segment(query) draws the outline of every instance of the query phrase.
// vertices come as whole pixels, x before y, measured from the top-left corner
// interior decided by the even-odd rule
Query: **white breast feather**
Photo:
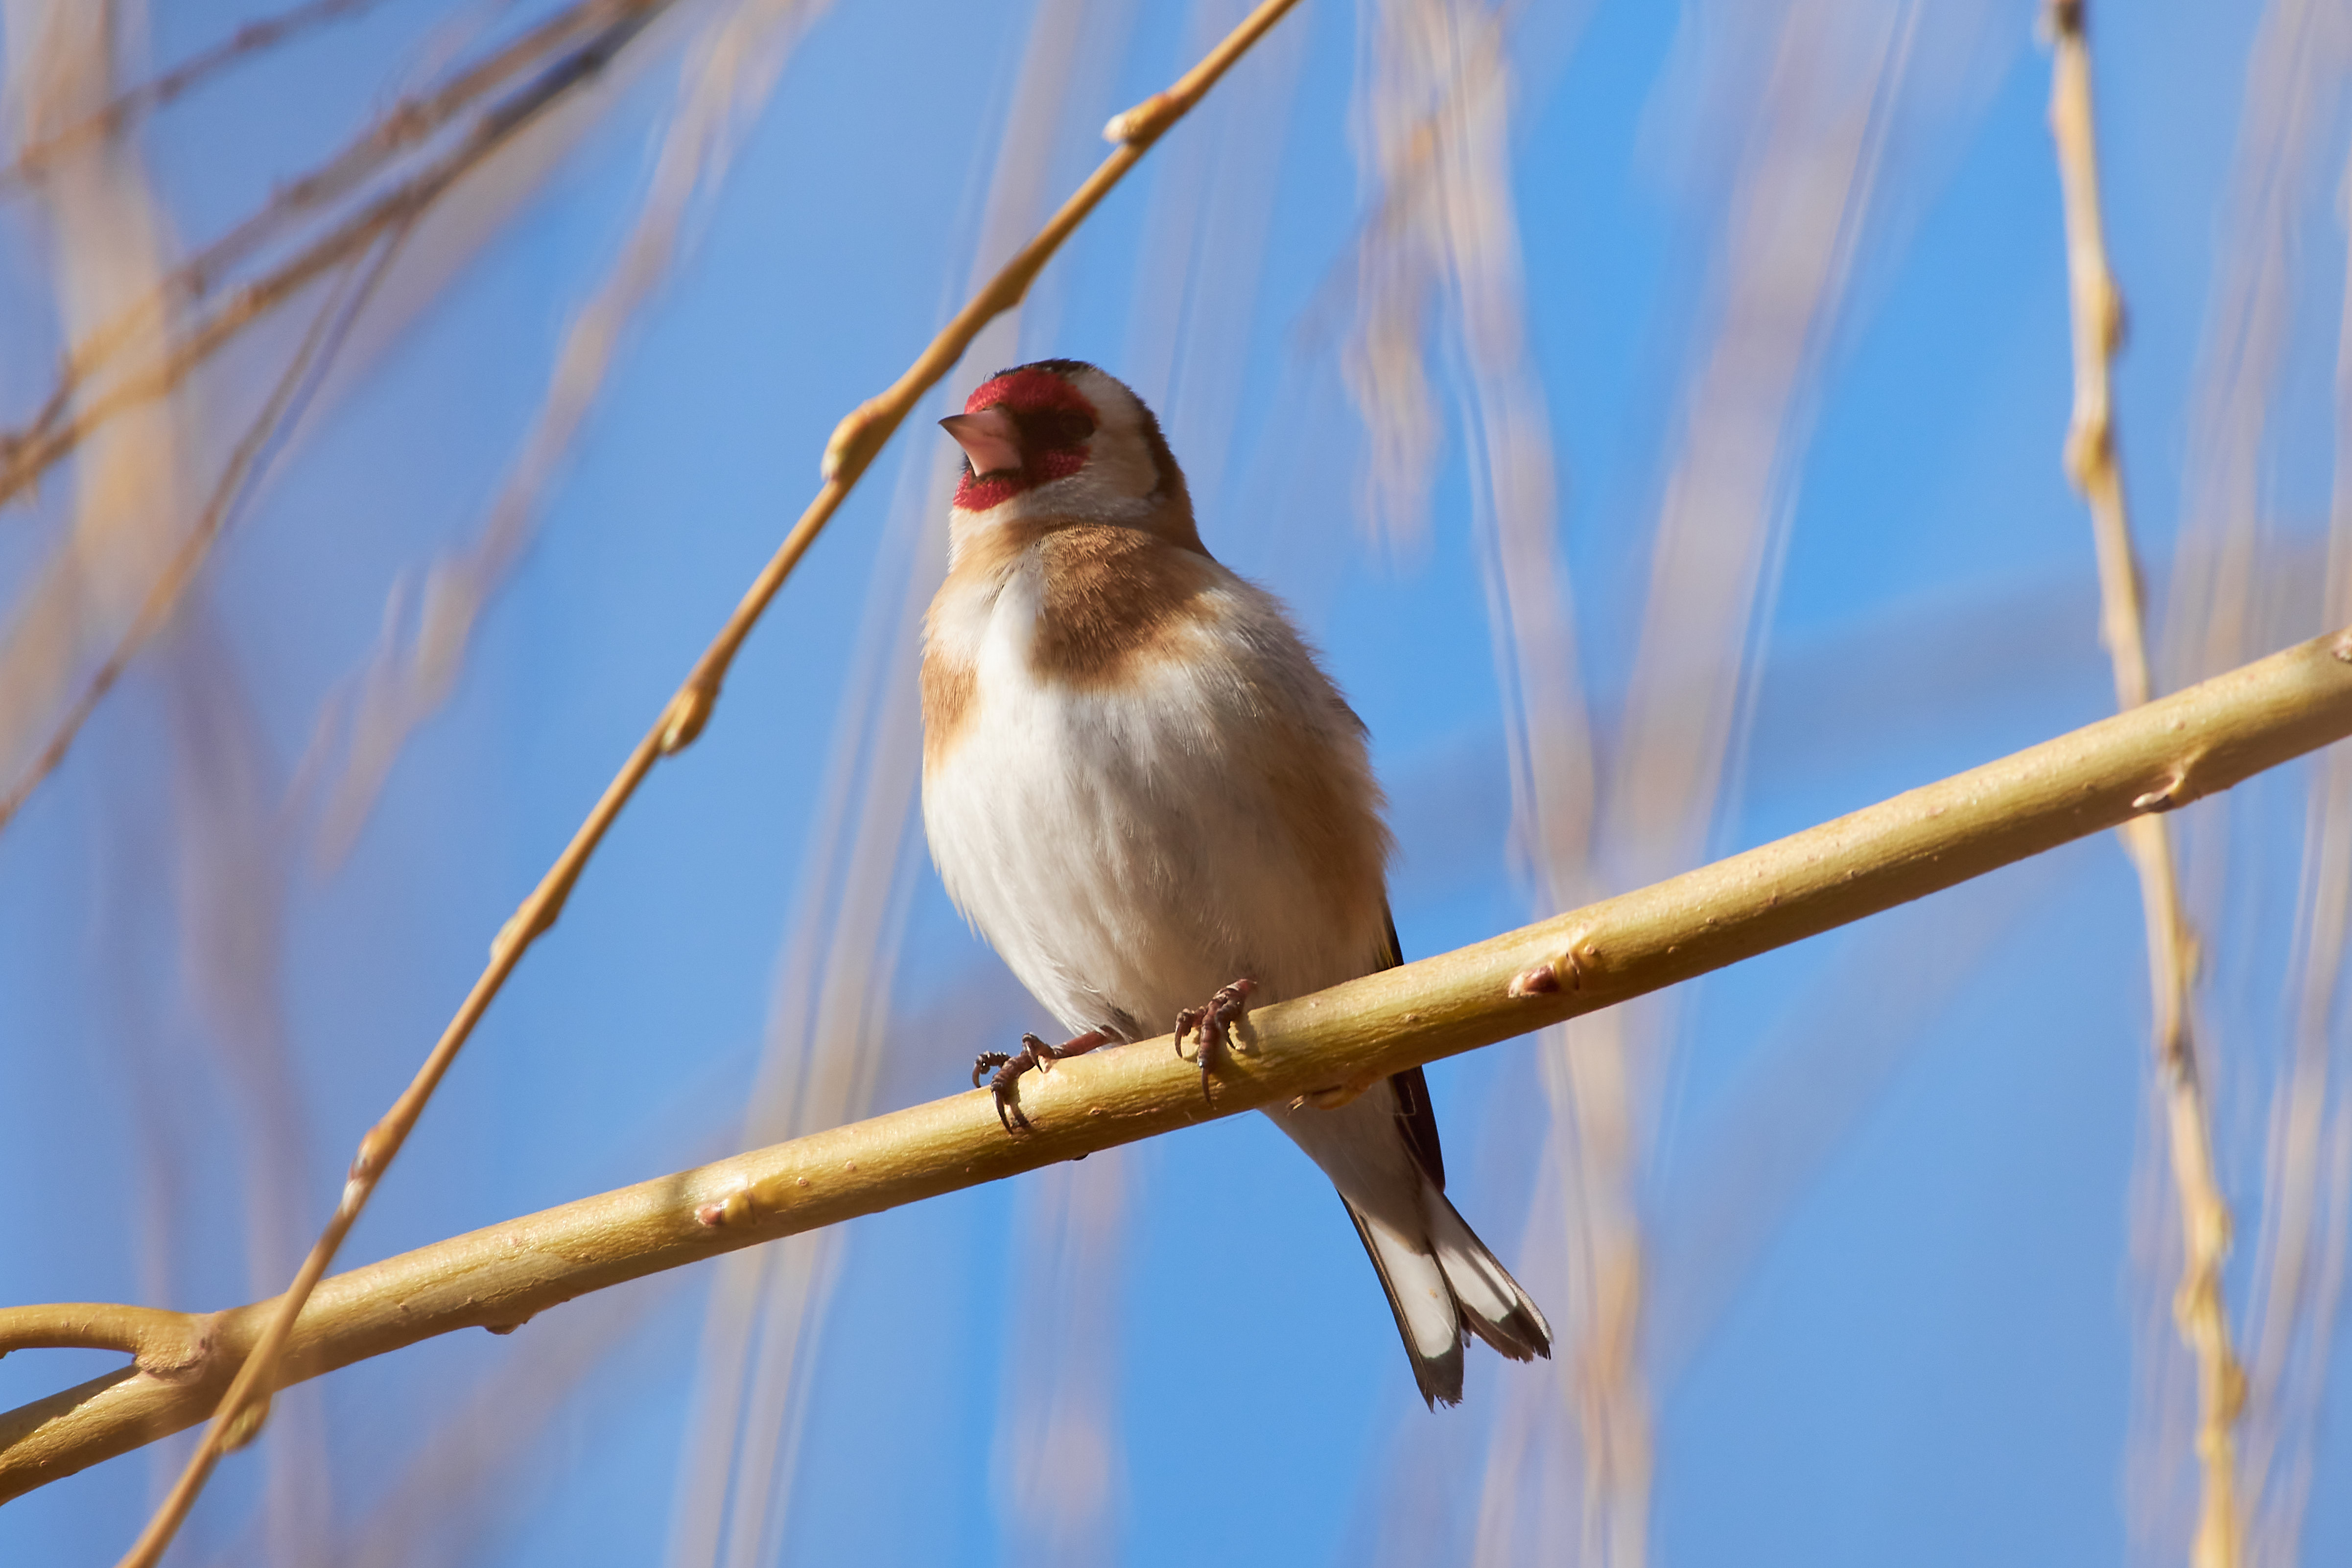
[[[974,705],[951,751],[924,779],[923,804],[928,836],[948,892],[1026,986],[1072,1033],[1104,1027],[1129,1040],[1168,1031],[1176,1013],[1244,974],[1258,981],[1262,1001],[1303,994],[1373,969],[1385,941],[1385,906],[1376,885],[1337,922],[1311,883],[1298,846],[1283,841],[1283,814],[1246,748],[1271,743],[1268,700],[1297,703],[1283,734],[1307,737],[1370,833],[1379,835],[1377,796],[1360,736],[1272,599],[1236,577],[1204,596],[1213,613],[1190,623],[1184,656],[1141,663],[1137,678],[1089,690],[1038,678],[1029,658],[1042,587],[1034,567],[1016,570],[992,600],[976,594],[934,627],[975,663]]]

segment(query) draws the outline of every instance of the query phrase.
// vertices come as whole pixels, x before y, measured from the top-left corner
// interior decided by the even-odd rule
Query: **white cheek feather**
[[[953,749],[924,779],[925,827],[948,892],[1035,996],[1074,1033],[1102,1027],[1131,1040],[1167,1031],[1176,1013],[1244,974],[1259,981],[1262,1000],[1303,994],[1369,970],[1383,939],[1386,909],[1375,883],[1337,927],[1296,846],[1281,840],[1283,814],[1246,749],[1266,740],[1265,689],[1297,683],[1251,668],[1292,649],[1318,691],[1323,685],[1276,611],[1239,580],[1210,595],[1219,613],[1192,627],[1183,654],[1143,663],[1118,682],[1086,689],[1038,678],[1029,651],[1043,590],[1034,568],[1016,570],[992,601],[977,594],[938,622],[937,634],[973,655],[976,703]],[[1336,721],[1320,726],[1329,769],[1352,780],[1367,833],[1379,834],[1375,798],[1360,736]],[[1274,615],[1281,635],[1268,639],[1263,612]]]

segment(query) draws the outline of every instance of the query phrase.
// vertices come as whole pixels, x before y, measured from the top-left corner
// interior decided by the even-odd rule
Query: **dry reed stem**
[[[1370,152],[1382,166],[1375,197],[1357,224],[1351,240],[1333,258],[1298,315],[1293,339],[1303,353],[1318,354],[1339,329],[1336,319],[1379,266],[1378,247],[1394,243],[1414,204],[1426,199],[1426,184],[1441,168],[1437,156],[1444,128],[1457,120],[1466,105],[1488,89],[1495,68],[1507,63],[1508,47],[1524,5],[1520,0],[1504,0],[1490,11],[1491,23],[1477,57],[1450,76],[1440,97],[1423,109],[1400,104],[1382,110],[1370,137],[1360,137],[1359,161]],[[1407,495],[1420,483],[1408,469],[1374,476],[1375,485],[1399,485]]]
[[[394,188],[273,273],[244,287],[194,330],[167,341],[162,323],[177,300],[174,283],[210,265],[201,257],[146,293],[141,305],[119,313],[83,340],[85,345],[106,342],[110,353],[142,332],[157,340],[151,361],[134,378],[77,407],[78,372],[70,366],[46,410],[23,432],[0,437],[0,501],[14,483],[26,486],[118,415],[173,393],[194,370],[238,334],[310,286],[324,273],[365,257],[371,246],[389,247],[463,176],[581,82],[595,78],[613,53],[651,18],[653,0],[593,0],[565,15],[620,10],[623,18],[534,82],[487,110],[469,135],[431,166]],[[0,830],[61,762],[84,723],[116,684],[131,658],[169,618],[219,534],[222,517],[216,511],[205,516],[173,553],[116,650],[53,724],[45,743],[0,802]],[[59,611],[38,601],[25,612],[16,635],[37,640],[29,657],[44,657],[41,641]],[[486,62],[461,79],[495,81],[499,76]],[[549,34],[552,22],[534,30],[533,37]]]
[[[57,157],[114,136],[212,76],[304,32],[333,20],[352,18],[380,4],[382,0],[310,0],[281,13],[242,24],[229,37],[146,82],[117,95],[99,111],[21,147],[16,161],[0,170],[0,198],[38,181]]]
[[[1739,117],[1725,193],[1718,313],[1683,391],[1680,434],[1659,506],[1622,735],[1595,841],[1607,847],[1606,870],[1638,883],[1699,861],[1727,789],[1759,625],[1766,623],[1818,369],[1849,279],[1888,140],[1887,105],[1906,76],[1922,7],[1794,0],[1758,26],[1755,107]],[[1634,1186],[1655,1107],[1655,1061],[1673,1024],[1668,1004],[1610,1014],[1571,1030],[1571,1044],[1548,1069],[1571,1132],[1560,1149],[1561,1213],[1584,1267],[1576,1357],[1586,1459],[1586,1545],[1591,1560],[1632,1566],[1644,1560],[1654,1453],[1654,1416],[1641,1346],[1656,1292]]]
[[[413,643],[402,645],[395,607],[406,592],[404,577],[385,616],[385,635],[365,670],[327,699],[319,734],[349,698],[352,708],[342,768],[330,786],[320,833],[322,857],[331,863],[349,851],[408,737],[448,699],[481,615],[533,536],[541,497],[568,456],[604,388],[628,327],[676,265],[688,213],[698,195],[709,201],[723,183],[737,142],[764,105],[800,32],[825,9],[824,0],[748,0],[711,21],[688,59],[635,222],[602,282],[569,325],[534,419],[477,539],[465,551],[436,560],[428,573]]]
[[[1455,399],[1468,452],[1473,524],[1493,664],[1502,698],[1513,845],[1529,871],[1537,908],[1558,911],[1590,898],[1595,763],[1567,568],[1560,547],[1558,469],[1544,384],[1529,356],[1525,266],[1509,148],[1509,110],[1515,82],[1506,47],[1514,17],[1504,9],[1447,0],[1403,0],[1385,5],[1366,87],[1360,153],[1379,173],[1379,207],[1357,254],[1363,283],[1346,380],[1372,439],[1371,481],[1382,504],[1367,509],[1396,538],[1419,535],[1435,443],[1422,353],[1427,310],[1435,304],[1460,363]],[[1557,1376],[1583,1399],[1588,1524],[1607,1549],[1602,1560],[1630,1568],[1641,1560],[1649,1444],[1638,1391],[1627,1400],[1631,1334],[1593,1354],[1602,1315],[1577,1284],[1625,1274],[1598,1267],[1601,1254],[1622,1260],[1631,1220],[1604,1183],[1579,1180],[1615,1103],[1610,1061],[1571,1051],[1564,1030],[1546,1038],[1540,1066],[1553,1121],[1553,1158],[1566,1191],[1560,1212],[1535,1204],[1524,1256],[1559,1258],[1569,1354]],[[1500,1554],[1501,1500],[1517,1500],[1526,1458],[1545,1383],[1531,1379],[1515,1388],[1491,1443],[1472,1561],[1484,1563]]]
[[[25,580],[0,638],[0,779],[13,778],[81,674],[93,645],[133,618],[152,576],[162,570],[195,507],[188,454],[194,407],[184,401],[144,412],[104,434],[65,493],[68,528]],[[150,290],[165,267],[167,227],[135,145],[100,145],[61,161],[39,194],[39,225],[48,238],[46,275],[59,330],[69,339]],[[0,12],[6,34],[5,101],[24,134],[70,120],[103,100],[113,80],[118,32],[135,24],[133,11],[20,0]]]
[[[2241,1468],[2246,1503],[2247,1556],[2255,1563],[2291,1563],[2297,1555],[2347,1250],[2344,1217],[2352,1199],[2352,1113],[2329,1025],[2337,1007],[2352,921],[2352,756],[2332,751],[2313,767],[2307,801],[2289,1057],[2273,1090],[2262,1219],[2253,1270],[2256,1289],[2247,1312],[2249,1406]],[[2335,374],[2335,446],[2329,535],[2322,574],[2324,616],[2352,612],[2352,264],[2347,266],[2339,291],[2339,331]],[[2339,201],[2352,191],[2339,182]]]
[[[944,568],[944,543],[933,538],[949,502],[940,451],[908,454],[854,644],[856,653],[840,695],[819,810],[811,822],[797,906],[778,956],[765,1038],[740,1131],[745,1143],[798,1136],[869,1114],[880,1070],[905,909],[907,828],[919,778],[920,738],[914,713],[889,695],[911,688],[919,654],[917,635],[925,586]],[[724,1260],[709,1291],[694,1377],[694,1412],[680,1455],[663,1560],[668,1568],[730,1568],[772,1561],[788,1521],[810,1399],[804,1360],[814,1354],[839,1275],[839,1238],[814,1234],[773,1249]],[[1041,147],[1034,187],[996,246],[1002,253],[1032,230],[1043,203]],[[1013,97],[1024,103],[1025,75]]]
[[[2239,662],[2249,650],[2289,633],[2266,626],[2265,609],[2292,600],[2265,591],[2263,576],[2285,542],[2270,524],[2273,451],[2299,339],[2296,314],[2308,245],[2302,213],[2342,101],[2343,83],[2339,8],[2322,0],[2269,0],[2253,27],[2229,176],[2187,427],[2193,434],[2182,477],[2183,505],[2168,580],[2157,685],[2190,681]],[[2202,1370],[2194,1356],[2176,1354],[2177,1315],[2154,1290],[2137,1304],[2135,1420],[2126,1477],[2133,1536],[2170,1558],[2181,1470],[2202,1424]],[[2194,924],[2214,933],[2233,929],[2246,873],[2243,824],[2219,811],[2182,825],[2175,842],[2183,901]],[[2147,1172],[2134,1205],[2140,1275],[2152,1281],[2168,1275],[2174,1197],[2168,1173]],[[2241,1529],[2248,1523],[2262,1478],[2241,1460]]]
[[[1308,41],[1300,31],[1262,50],[1252,79],[1222,94],[1217,122],[1202,125],[1181,150],[1171,150],[1153,183],[1135,270],[1129,280],[1129,308],[1120,357],[1122,377],[1160,415],[1173,450],[1183,453],[1189,488],[1205,515],[1228,489],[1227,476],[1249,357],[1247,335],[1231,327],[1255,318],[1265,282],[1284,156]],[[1217,37],[1242,5],[1237,0],[1192,0],[1184,37],[1191,47]],[[1271,573],[1271,546],[1297,544],[1297,533],[1286,526],[1272,538],[1238,537],[1231,528],[1220,547],[1242,555],[1261,551],[1250,570]],[[1131,0],[1109,19],[1097,20],[1088,56],[1106,66],[1114,57],[1103,47],[1132,31]],[[1297,443],[1268,431],[1258,450],[1291,451]]]
[[[945,564],[944,519],[952,491],[951,443],[910,453],[875,565],[852,667],[840,696],[820,811],[812,819],[797,910],[778,959],[766,1034],[740,1134],[749,1145],[801,1136],[869,1115],[884,1061],[907,903],[910,821],[919,780],[921,734],[912,706],[893,698],[916,685],[922,607]],[[838,1276],[837,1238],[824,1233],[723,1260],[710,1296],[697,1372],[698,1416],[683,1452],[665,1563],[670,1568],[745,1568],[773,1560],[805,1427],[809,1383],[799,1368],[814,1346]],[[975,352],[997,335],[1002,320],[981,336]]]
[[[415,1568],[420,1563],[478,1561],[492,1553],[467,1549],[507,1519],[537,1444],[565,1406],[580,1398],[583,1384],[674,1299],[672,1290],[656,1288],[601,1298],[597,1308],[539,1341],[516,1345],[514,1355],[454,1397],[363,1516],[339,1531],[331,1560],[336,1568]],[[248,1553],[225,1555],[221,1568],[247,1568]]]
[[[1451,0],[1390,0],[1370,9],[1377,23],[1358,83],[1356,155],[1375,197],[1355,243],[1332,269],[1355,273],[1355,311],[1341,376],[1370,440],[1364,513],[1391,550],[1420,546],[1425,535],[1427,494],[1443,431],[1423,357],[1433,316],[1459,364],[1454,399],[1467,449],[1472,517],[1511,790],[1510,844],[1528,868],[1538,910],[1569,908],[1591,895],[1593,748],[1559,528],[1558,475],[1544,385],[1527,352],[1525,266],[1511,168],[1508,118],[1515,81],[1507,47],[1517,8]],[[1543,1383],[1528,1379],[1497,1416],[1471,1561],[1486,1563],[1498,1552],[1499,1500],[1517,1500]],[[1523,1256],[1559,1259],[1564,1338],[1581,1343],[1587,1313],[1572,1287],[1592,1272],[1576,1236],[1557,1246],[1563,1218],[1538,1201]],[[1554,1156],[1564,1173],[1585,1141],[1563,1032],[1554,1032],[1540,1058],[1554,1121]],[[1585,1451],[1609,1471],[1603,1490],[1643,1470],[1601,1459],[1629,1446],[1609,1441],[1593,1420]],[[1571,1354],[1558,1372],[1566,1385],[1587,1385],[1591,1359]]]
[[[2340,69],[2341,48],[2329,37],[2341,24],[2336,8],[2326,0],[2271,0],[2253,36],[2226,204],[2216,223],[2221,244],[2188,426],[2196,435],[2184,477],[2184,508],[2168,585],[2165,657],[2174,685],[2234,665],[2261,642],[2252,587],[2270,498],[2265,493],[2265,448],[2295,330],[2291,279],[2302,242],[2294,206],[2336,109],[2322,99],[2323,84]],[[2210,865],[2197,864],[2192,887],[2216,886],[2221,868],[2218,852]]]
[[[1854,932],[1817,975],[1780,999],[1780,1016],[1750,1050],[1717,1110],[1679,1137],[1672,1175],[1652,1194],[1657,1302],[1647,1327],[1644,1362],[1665,1401],[1760,1271],[1760,1261],[1823,1180],[1828,1166],[1852,1148],[1854,1130],[1883,1105],[1895,1079],[1931,1049],[1927,1040],[1970,988],[1987,988],[1999,952],[2021,946],[2053,906],[2062,906],[2055,858],[2047,857],[2000,877],[1968,883],[1930,905],[1911,906]]]
[[[2183,1270],[2174,1306],[2179,1331],[2198,1362],[2200,1416],[2195,1446],[2205,1473],[2200,1514],[2190,1554],[2196,1568],[2235,1568],[2242,1559],[2242,1515],[2237,1494],[2235,1426],[2243,1406],[2245,1378],[2231,1345],[2221,1272],[2230,1244],[2231,1217],[2216,1181],[2210,1118],[2189,1032],[2189,995],[2193,963],[2168,825],[2159,816],[2140,816],[2125,824],[2121,832],[2139,879],[2146,924],[2155,1051],[2184,1244]],[[2063,457],[2066,473],[2088,503],[2096,547],[2104,640],[2111,656],[2119,708],[2139,707],[2151,695],[2138,571],[2115,447],[2110,366],[2122,335],[2123,311],[2104,241],[2084,0],[2053,0],[2047,12],[2054,48],[2049,115],[2063,183],[2076,395]]]
[[[205,507],[110,653],[60,719],[47,743],[0,801],[0,830],[4,831],[32,794],[62,763],[89,716],[119,681],[139,652],[167,626],[271,448],[293,423],[350,326],[381,280],[405,232],[404,226],[385,235],[373,256],[358,258],[317,314],[291,361],[226,462]]]
[[[1243,1046],[1213,1078],[1214,1105],[1203,1108],[1200,1072],[1161,1040],[1073,1060],[1022,1085],[1032,1134],[1006,1136],[986,1090],[961,1094],[570,1204],[352,1270],[325,1283],[289,1325],[287,1298],[184,1319],[181,1327],[206,1353],[176,1379],[125,1368],[0,1416],[0,1500],[200,1421],[224,1386],[283,1385],[463,1326],[508,1329],[587,1291],[1334,1086],[1360,1084],[1603,1009],[1917,898],[2158,809],[2196,800],[2352,733],[2352,627],[2003,758],[1683,875],[1454,951],[1254,1012],[1239,1030]],[[89,1306],[0,1309],[0,1343],[77,1333]]]
[[[184,1472],[119,1568],[153,1568],[223,1453],[250,1440],[298,1316],[458,1051],[529,946],[555,922],[569,892],[620,811],[657,762],[692,744],[708,720],[729,665],[757,620],[896,427],[988,321],[1017,303],[1051,255],[1149,149],[1297,0],[1264,0],[1249,17],[1172,87],[1112,120],[1105,133],[1118,145],[1044,228],[938,336],[891,390],[862,405],[837,426],[825,450],[820,490],[646,736],[639,741],[555,863],[494,937],[488,963],[406,1090],[362,1139],[334,1213],[236,1373]]]
[[[172,311],[196,303],[211,291],[212,280],[258,245],[287,214],[349,189],[378,162],[465,103],[454,88],[427,100],[412,129],[398,119],[415,106],[403,106],[325,169],[281,191],[260,214],[170,274],[156,289],[77,343],[43,409],[25,427],[0,434],[0,507],[29,490],[42,476],[113,418],[172,392],[198,366],[328,271],[362,253],[383,235],[413,224],[452,186],[577,87],[593,79],[669,0],[597,0],[543,24],[531,37],[558,32],[566,40],[578,28],[577,13],[615,13],[618,17],[528,85],[485,109],[467,135],[420,170],[401,180],[270,272],[237,287],[218,307],[183,333],[164,337],[163,326]],[[128,344],[148,339],[162,344],[150,359],[118,373],[103,392],[83,398],[83,386]],[[500,66],[536,64],[518,42],[498,57]],[[486,63],[460,78],[468,87],[498,77]]]
[[[181,966],[190,1014],[239,1114],[235,1137],[244,1196],[244,1291],[257,1297],[276,1290],[291,1274],[310,1237],[306,1197],[318,1190],[283,996],[289,975],[289,870],[268,746],[215,603],[200,592],[189,596],[163,639],[169,650],[156,664],[169,714],[173,831],[170,837]],[[332,1496],[321,1389],[306,1387],[278,1406],[278,1438],[264,1454],[257,1516],[248,1528],[267,1545],[243,1553],[240,1561],[307,1565],[328,1554]],[[158,1193],[184,1186],[184,1169],[168,1145],[141,1140],[134,1145]],[[138,1301],[170,1301],[184,1292],[168,1283],[137,1292]],[[155,1056],[166,1061],[181,1055],[157,1040]]]
[[[1054,1324],[1050,1356],[1003,1355],[1000,1411],[992,1455],[992,1490],[1003,1509],[1006,1560],[1036,1568],[1087,1568],[1115,1562],[1128,1459],[1116,1396],[1124,1301],[1122,1257],[1128,1239],[1131,1157],[1114,1148],[1079,1171],[1068,1164],[1050,1168],[1028,1186],[1015,1241],[1011,1324]]]
[[[2338,1000],[2352,899],[2352,756],[2333,751],[2316,762],[2311,781],[2291,1051],[2272,1094],[2263,1218],[2255,1255],[2256,1293],[2248,1310],[2249,1374],[2247,1431],[2241,1464],[2248,1561],[2286,1563],[2296,1558],[2316,1418],[2322,1407],[2347,1252],[2345,1228],[2352,1126],[2328,1025]],[[2339,514],[2329,598],[2345,599],[2344,517]]]

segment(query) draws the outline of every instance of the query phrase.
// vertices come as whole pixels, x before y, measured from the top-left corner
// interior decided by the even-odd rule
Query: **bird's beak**
[[[984,477],[996,473],[1018,473],[1024,464],[1018,425],[1011,413],[1002,407],[990,407],[980,412],[952,415],[939,422],[965,452],[975,476]]]

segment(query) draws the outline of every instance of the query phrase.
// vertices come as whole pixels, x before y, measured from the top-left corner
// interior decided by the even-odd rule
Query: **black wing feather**
[[[1440,1133],[1423,1068],[1418,1065],[1394,1075],[1389,1081],[1396,1095],[1398,1121],[1418,1163],[1442,1193],[1445,1185]],[[1398,967],[1403,961],[1391,912],[1383,911],[1386,923],[1386,947],[1377,969]]]

